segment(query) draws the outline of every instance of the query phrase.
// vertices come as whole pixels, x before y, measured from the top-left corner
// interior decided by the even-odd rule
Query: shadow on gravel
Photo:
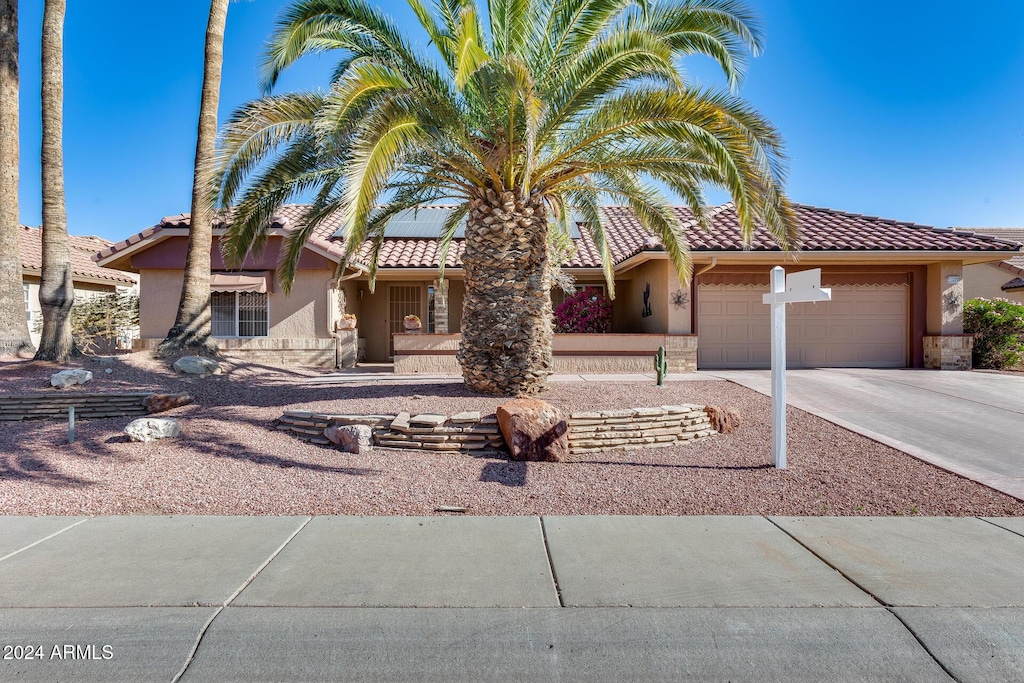
[[[235,442],[214,442],[189,439],[183,444],[196,453],[221,458],[227,458],[259,465],[276,467],[285,469],[292,468],[330,474],[337,474],[355,476],[368,476],[381,473],[377,469],[327,466],[264,453],[254,452],[246,445]]]
[[[0,482],[7,481],[26,481],[53,486],[73,488],[81,488],[93,485],[95,482],[62,474],[54,470],[47,462],[30,455],[5,455],[0,457]]]
[[[631,467],[656,468],[688,469],[697,470],[716,470],[727,471],[731,470],[746,471],[750,471],[772,469],[773,465],[768,463],[756,465],[738,466],[725,466],[685,464],[644,463],[588,460],[587,460],[574,460],[567,464],[582,464]]]
[[[497,483],[511,487],[520,487],[526,485],[527,471],[527,463],[523,462],[507,461],[489,463],[484,466],[481,471],[480,481]]]

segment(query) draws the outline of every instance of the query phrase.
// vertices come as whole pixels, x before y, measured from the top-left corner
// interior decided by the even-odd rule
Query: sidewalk
[[[762,681],[1024,681],[1024,518],[504,517],[0,517],[0,658],[0,681],[170,681],[180,674],[183,681]]]

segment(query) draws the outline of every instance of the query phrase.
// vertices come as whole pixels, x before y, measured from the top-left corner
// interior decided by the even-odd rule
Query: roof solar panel
[[[390,221],[385,229],[385,237],[390,238],[415,239],[437,239],[440,235],[446,220],[455,209],[431,207],[433,208],[408,209],[397,213]],[[465,232],[466,220],[464,217],[457,227],[454,235],[455,239],[465,239]],[[577,221],[571,224],[570,233],[573,240],[581,237]],[[339,237],[343,235],[340,229],[334,236]]]

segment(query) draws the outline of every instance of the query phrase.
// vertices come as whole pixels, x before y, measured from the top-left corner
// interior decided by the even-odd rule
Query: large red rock
[[[725,434],[731,432],[742,424],[742,420],[739,412],[736,408],[711,405],[705,406],[705,411],[708,416],[710,424],[715,431]]]
[[[175,394],[166,394],[154,393],[144,399],[143,404],[149,414],[170,410],[191,403],[192,399],[187,393]]]
[[[568,424],[556,407],[540,399],[528,398],[520,398],[504,403],[497,408],[496,414],[501,432],[509,448],[511,459],[517,461],[542,461],[557,462],[563,460],[569,451]]]

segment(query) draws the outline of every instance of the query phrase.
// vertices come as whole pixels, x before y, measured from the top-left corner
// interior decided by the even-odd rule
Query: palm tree
[[[42,126],[41,171],[42,205],[42,270],[39,297],[43,320],[42,332],[35,359],[62,362],[77,352],[72,334],[70,313],[74,300],[74,293],[68,242],[63,166],[62,128],[63,80],[63,31],[66,6],[65,0],[46,0],[44,8],[41,55],[42,75],[41,98]]]
[[[22,352],[32,348],[24,310],[20,251],[20,234],[18,192],[19,170],[19,83],[17,0],[0,0],[0,356]]]
[[[706,183],[730,191],[746,238],[761,224],[784,246],[795,236],[795,221],[782,189],[782,142],[773,126],[734,94],[689,85],[679,69],[680,58],[699,52],[715,59],[733,87],[741,81],[746,55],[761,51],[762,40],[753,18],[737,0],[494,0],[481,9],[471,0],[434,0],[432,7],[409,0],[437,55],[418,53],[394,23],[366,0],[298,0],[283,14],[270,41],[265,64],[265,90],[269,93],[282,71],[304,55],[335,49],[342,55],[328,92],[269,95],[243,106],[225,128],[218,164],[221,203],[237,211],[226,238],[225,255],[237,261],[264,244],[271,217],[282,202],[298,193],[315,193],[303,228],[290,234],[281,265],[282,284],[289,286],[302,245],[320,222],[339,211],[350,257],[369,239],[375,248],[369,266],[372,285],[385,226],[397,212],[430,203],[453,202],[457,205],[440,234],[445,253],[459,222],[465,217],[463,338],[458,356],[468,388],[491,394],[529,394],[542,390],[551,371],[550,236],[567,233],[575,212],[601,252],[609,291],[613,294],[613,266],[601,221],[600,202],[610,200],[628,205],[644,227],[660,237],[680,278],[690,278],[689,252],[667,193],[687,204],[703,222]]]
[[[216,353],[218,347],[211,341],[210,282],[213,211],[212,206],[212,170],[216,147],[217,119],[223,58],[224,33],[229,0],[212,0],[206,35],[204,53],[204,72],[194,168],[189,239],[181,296],[174,324],[158,348],[158,354],[167,356],[186,351],[208,355]]]

